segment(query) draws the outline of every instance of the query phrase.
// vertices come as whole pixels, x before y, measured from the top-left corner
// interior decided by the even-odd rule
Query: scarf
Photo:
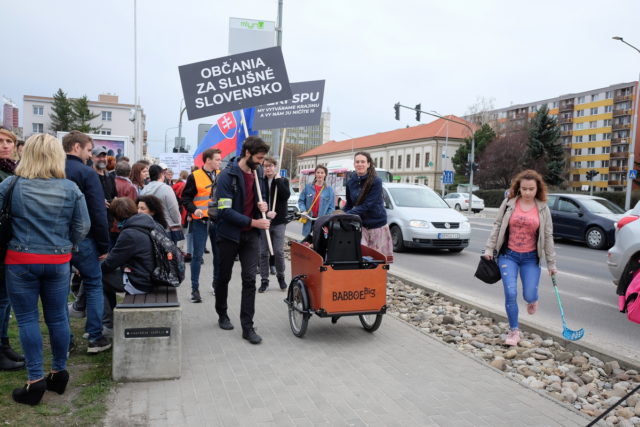
[[[16,163],[14,160],[8,159],[0,159],[0,170],[9,173],[13,175],[16,167]]]

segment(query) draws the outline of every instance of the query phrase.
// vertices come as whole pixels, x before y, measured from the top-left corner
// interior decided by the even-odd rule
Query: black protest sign
[[[304,126],[312,126],[320,124],[325,80],[291,83],[292,97],[289,99],[268,104],[256,107],[252,129],[254,130],[297,127]]]
[[[180,66],[179,71],[188,118],[191,120],[291,98],[292,94],[284,61],[280,47],[273,47]]]

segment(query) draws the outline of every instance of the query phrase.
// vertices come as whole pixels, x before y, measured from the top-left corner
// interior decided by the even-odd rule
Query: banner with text
[[[194,164],[193,155],[189,153],[160,153],[158,156],[160,162],[165,163],[169,169],[173,170],[174,176],[174,180],[178,178],[180,171],[185,170],[190,173],[191,172],[191,168]]]
[[[253,126],[253,130],[284,128],[288,128],[319,125],[321,117],[323,97],[325,81],[323,80],[291,83],[292,98],[256,107]]]
[[[273,47],[180,66],[179,71],[188,118],[191,120],[292,98],[292,93],[282,53],[281,47]]]

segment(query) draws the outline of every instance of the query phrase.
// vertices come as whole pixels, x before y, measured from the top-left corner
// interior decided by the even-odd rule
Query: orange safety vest
[[[204,170],[198,168],[193,174],[195,181],[197,192],[193,200],[194,205],[203,212],[203,217],[208,217],[208,204],[212,197],[212,189],[210,186],[212,181]],[[202,219],[197,217],[192,212],[191,216],[195,219]]]

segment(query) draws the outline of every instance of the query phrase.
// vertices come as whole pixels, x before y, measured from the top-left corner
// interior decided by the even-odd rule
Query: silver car
[[[456,209],[458,211],[467,211],[468,207],[469,193],[450,193],[444,196],[445,202],[452,208]],[[474,213],[478,213],[482,211],[485,207],[484,200],[478,197],[479,196],[472,195],[472,210]]]
[[[610,272],[613,277],[613,282],[617,285],[622,275],[628,273],[636,262],[640,253],[640,220],[640,201],[634,208],[626,213],[624,217],[618,220],[615,224],[615,245],[609,249],[608,254],[607,263]]]
[[[393,241],[394,251],[400,252],[407,248],[429,248],[448,249],[452,252],[459,252],[468,246],[471,232],[471,228],[467,218],[460,213],[449,207],[439,195],[429,188],[423,185],[413,184],[383,183],[383,196],[389,225]]]

